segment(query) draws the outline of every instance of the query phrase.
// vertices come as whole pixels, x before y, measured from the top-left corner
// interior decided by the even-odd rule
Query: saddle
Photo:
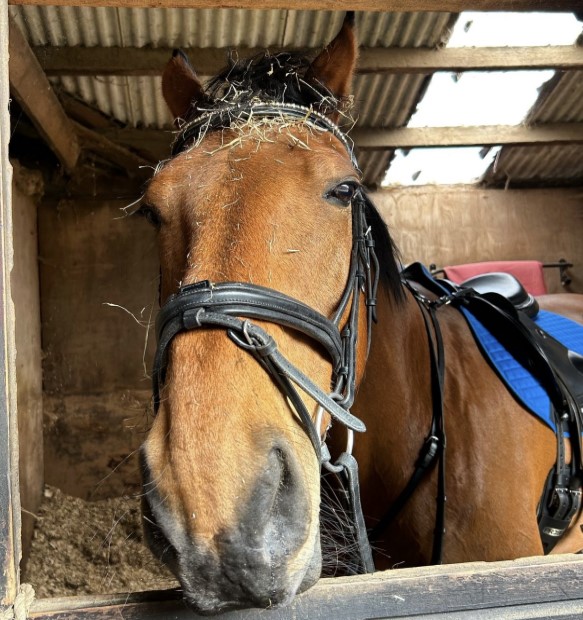
[[[555,431],[557,439],[557,459],[547,478],[538,509],[539,530],[545,553],[549,553],[569,526],[574,516],[580,512],[583,480],[583,464],[581,442],[583,423],[583,328],[574,322],[549,312],[539,310],[538,304],[514,276],[504,273],[493,273],[476,276],[458,285],[445,280],[437,280],[418,262],[403,271],[405,282],[416,297],[432,316],[434,330],[439,331],[436,315],[438,307],[450,304],[462,312],[482,352],[505,384],[526,408],[540,417]],[[533,392],[539,392],[535,400],[529,392],[525,398],[514,388],[509,376],[515,377],[518,372],[528,378]],[[410,283],[418,283],[439,298],[431,302],[412,287]],[[495,359],[501,350],[514,366],[509,373]],[[572,457],[570,463],[566,463],[565,438],[570,442]]]

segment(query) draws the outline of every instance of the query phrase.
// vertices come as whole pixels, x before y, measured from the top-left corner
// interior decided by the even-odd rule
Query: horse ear
[[[191,65],[186,55],[180,50],[174,50],[172,57],[166,66],[162,76],[162,94],[169,108],[175,119],[184,119],[192,106],[196,105],[197,102],[206,98],[202,85]]]
[[[353,75],[358,56],[358,45],[355,30],[355,11],[348,11],[340,31],[333,40],[315,59],[310,66],[306,74],[306,80],[324,85],[338,98],[346,97],[351,94]]]

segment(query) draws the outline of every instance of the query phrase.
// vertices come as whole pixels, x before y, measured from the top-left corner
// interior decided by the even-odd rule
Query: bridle
[[[363,292],[367,309],[367,337],[370,344],[372,322],[376,320],[375,311],[379,269],[371,231],[366,216],[370,202],[363,189],[359,187],[352,201],[352,248],[346,284],[333,316],[329,318],[303,303],[273,289],[242,282],[227,282],[213,283],[205,280],[181,287],[162,307],[156,320],[157,346],[153,371],[154,410],[158,411],[167,370],[169,347],[177,333],[202,329],[223,329],[233,342],[256,359],[279,388],[301,421],[322,466],[336,474],[344,487],[359,552],[360,572],[373,572],[374,566],[360,504],[357,463],[352,454],[353,433],[366,431],[364,423],[350,412],[355,396],[356,370],[356,352],[360,298]],[[172,156],[176,155],[200,140],[208,130],[224,129],[253,118],[300,121],[319,131],[332,133],[345,147],[353,164],[357,168],[352,145],[340,128],[325,116],[310,108],[290,103],[268,103],[256,102],[248,105],[234,105],[204,112],[184,127],[173,145]],[[254,318],[301,332],[322,347],[328,354],[332,363],[332,392],[325,392],[280,352],[274,339],[260,326],[252,322]],[[321,417],[324,411],[347,428],[347,448],[333,464],[325,442],[320,437]],[[319,404],[314,422],[299,393],[298,388]],[[346,323],[339,324],[346,315]]]

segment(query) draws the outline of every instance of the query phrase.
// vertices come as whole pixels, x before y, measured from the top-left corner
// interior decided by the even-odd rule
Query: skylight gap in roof
[[[423,98],[408,123],[407,127],[441,127],[495,125],[517,125],[522,123],[537,100],[541,86],[554,76],[555,70],[525,70],[519,71],[466,72],[461,74],[443,72],[434,74]],[[581,34],[583,26],[572,13],[497,13],[463,12],[459,17],[446,47],[513,47],[559,45],[574,45]],[[407,151],[397,150],[382,185],[403,185],[469,183],[479,181],[494,159],[500,147],[485,149],[481,147],[446,147],[442,148],[418,148]]]
[[[535,12],[531,13],[493,12],[484,13],[480,12],[463,12],[459,16],[446,47],[504,47],[508,46],[517,47],[560,45],[573,45],[581,33],[583,25],[572,13]]]

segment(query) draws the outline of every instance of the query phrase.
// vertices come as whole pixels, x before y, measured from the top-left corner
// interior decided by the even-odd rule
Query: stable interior
[[[61,8],[49,7],[43,15],[27,7],[11,7],[12,27],[20,28],[9,44],[29,46],[25,56],[45,80],[51,77],[52,105],[60,108],[80,148],[73,166],[59,143],[70,138],[39,131],[37,105],[19,100],[24,92],[19,66],[11,66],[13,140],[10,153],[13,170],[12,220],[14,239],[14,265],[11,284],[15,311],[22,520],[23,573],[25,579],[41,503],[59,493],[87,502],[139,496],[140,484],[136,452],[151,421],[149,370],[156,342],[152,325],[158,308],[158,262],[155,232],[144,220],[127,215],[158,159],[167,157],[172,136],[169,118],[159,111],[159,77],[166,56],[155,49],[147,62],[158,64],[105,75],[109,42],[106,37],[92,48],[82,40],[83,58],[94,59],[82,70],[66,64],[79,41],[64,35],[43,42],[33,26],[40,21],[49,31],[70,18]],[[505,176],[491,168],[478,185],[399,187],[383,188],[379,185],[398,145],[410,148],[418,137],[400,138],[390,131],[407,124],[430,76],[391,70],[356,77],[356,101],[361,113],[354,133],[365,180],[400,249],[403,263],[419,260],[438,267],[491,260],[535,260],[552,264],[564,257],[571,265],[566,286],[555,269],[544,270],[548,292],[583,292],[583,249],[581,245],[583,146],[579,143],[558,145],[534,133],[516,145],[504,143],[498,162],[507,162]],[[299,33],[301,24],[312,23],[315,40],[294,40],[292,29],[272,37],[287,46],[323,46],[341,15],[334,15],[334,26],[324,27],[325,15],[294,11],[223,11],[214,8],[205,18],[215,21],[216,36],[208,40],[194,32],[186,46],[225,50],[228,46],[260,47],[274,43],[247,39],[235,20],[243,17],[256,26],[269,17],[273,30],[281,26],[283,12],[294,18]],[[360,14],[361,32],[367,46],[385,50],[433,48],[445,40],[456,14],[381,14],[385,24],[385,39],[374,41],[373,24],[376,14]],[[544,122],[573,124],[572,135],[580,135],[583,118],[583,98],[572,95],[576,86],[567,68],[544,93],[545,101],[554,96],[553,115],[547,109]],[[133,80],[141,80],[144,110],[130,118],[131,102],[120,103],[114,88],[135,87]],[[119,511],[128,510],[139,527],[135,498],[112,508],[110,527],[133,527]],[[114,558],[109,551],[102,558],[100,592],[119,590],[111,575]],[[31,580],[40,592],[73,594],[88,591],[82,581],[70,578],[61,590],[50,591]],[[367,148],[363,129],[383,133],[384,147]],[[94,21],[121,17],[104,9],[86,9]],[[149,40],[133,41],[128,54],[136,60]],[[134,13],[131,19],[155,22],[156,13]],[[218,24],[226,15],[234,30],[219,33]],[[104,111],[103,101],[109,87],[114,105]],[[405,25],[418,36],[400,41]],[[160,45],[167,51],[174,45],[169,33]],[[457,147],[441,132],[444,146]],[[173,585],[162,572],[159,583]],[[402,93],[398,102],[390,104],[395,92]],[[155,586],[144,577],[143,590]],[[87,92],[87,83],[93,83],[93,94]]]

